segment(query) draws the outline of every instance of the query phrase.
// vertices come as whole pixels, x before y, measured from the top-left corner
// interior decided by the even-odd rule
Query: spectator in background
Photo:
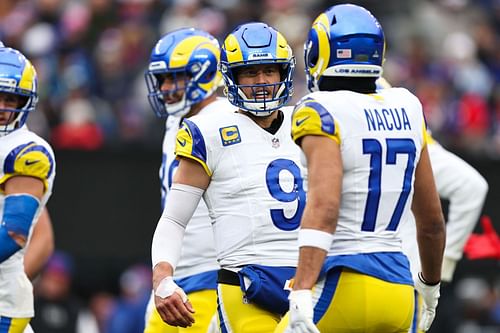
[[[38,0],[34,1],[0,1],[0,37],[8,44],[25,50],[40,70],[44,89],[41,93],[41,104],[48,124],[36,129],[44,136],[62,121],[62,107],[69,98],[65,90],[66,80],[75,79],[64,75],[67,55],[77,53],[85,59],[92,78],[89,100],[101,99],[107,102],[106,108],[97,107],[97,123],[105,133],[102,147],[116,147],[126,143],[159,144],[161,138],[148,136],[157,125],[149,115],[148,106],[142,103],[143,97],[136,94],[135,83],[142,75],[148,57],[143,53],[152,47],[157,37],[176,28],[190,26],[200,28],[221,39],[234,27],[245,21],[265,21],[274,26],[288,29],[289,43],[296,51],[305,38],[304,24],[325,1],[319,0],[267,0],[263,1],[171,0],[91,0],[85,1]],[[428,119],[435,136],[448,147],[457,147],[464,150],[500,156],[499,120],[492,121],[500,74],[497,17],[498,1],[406,1],[390,0],[383,3],[360,1],[369,4],[375,12],[385,13],[382,21],[393,37],[388,43],[387,78],[397,86],[404,86],[415,92],[425,105],[426,112],[434,114]],[[296,84],[296,97],[302,95],[305,79],[300,62],[294,78]],[[448,58],[469,51],[470,59],[466,62],[457,62]],[[471,42],[455,43],[451,37],[457,34],[467,35]],[[470,93],[471,86],[480,87],[483,93]]]
[[[109,292],[105,291],[99,291],[94,293],[91,297],[89,301],[89,308],[91,312],[94,316],[96,320],[98,328],[100,333],[105,333],[111,319],[112,314],[114,314],[114,310],[116,305],[116,297]]]
[[[150,295],[152,286],[151,283],[151,269],[145,265],[139,264],[132,266],[122,273],[119,281],[121,293],[120,297],[116,302],[112,312],[111,313],[104,333],[142,333],[144,330],[144,315]]]
[[[97,150],[103,146],[104,137],[101,129],[96,123],[96,111],[90,101],[87,99],[77,97],[67,101],[62,110],[62,123],[53,128],[51,140],[56,149],[69,149],[92,150]]]
[[[71,285],[74,269],[72,258],[64,252],[56,251],[51,257],[41,274],[39,279],[35,285],[35,316],[31,323],[35,332],[40,333],[99,333],[98,327],[94,317],[80,301],[72,294]]]

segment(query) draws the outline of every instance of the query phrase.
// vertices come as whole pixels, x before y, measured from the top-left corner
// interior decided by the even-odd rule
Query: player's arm
[[[27,176],[14,176],[9,178],[1,185],[5,196],[2,220],[0,226],[0,262],[4,261],[19,250],[25,246],[28,239],[30,229],[35,215],[39,207],[41,199],[45,191],[44,182],[38,178]]]
[[[301,223],[298,240],[299,248],[299,261],[292,290],[289,296],[290,304],[290,324],[294,327],[306,327],[308,332],[319,332],[313,322],[313,310],[311,290],[317,280],[326,255],[330,247],[337,223],[340,200],[341,187],[343,174],[343,169],[339,144],[327,136],[307,135],[301,138],[301,146],[307,160],[308,170],[308,197]]]
[[[446,226],[446,243],[443,261],[442,272],[442,281],[451,282],[457,261],[462,257],[462,253],[465,243],[473,230],[480,216],[488,190],[488,184],[484,178],[471,166],[457,156],[439,146],[428,148],[437,189],[440,197],[449,200],[448,215],[448,220]]]
[[[436,189],[428,152],[427,146],[424,146],[416,169],[414,187],[414,194],[412,206],[412,210],[416,220],[417,238],[421,263],[421,270],[415,282],[415,287],[418,292],[423,298],[423,310],[419,325],[420,330],[426,331],[429,329],[434,319],[440,295],[441,270],[445,241],[445,225],[438,194]]]
[[[416,222],[418,246],[421,260],[422,276],[429,284],[438,283],[441,279],[441,270],[442,260],[445,242],[445,228],[444,219],[441,208],[439,196],[436,189],[429,156],[427,146],[425,146],[422,151],[420,159],[417,166],[415,174],[414,193],[412,209]]]
[[[159,221],[153,237],[152,248],[153,274],[153,285],[156,307],[163,320],[171,326],[190,327],[194,321],[192,314],[194,311],[183,290],[177,286],[173,280],[173,274],[179,259],[185,228],[192,216],[199,202],[204,191],[208,186],[210,178],[201,164],[194,160],[184,157],[180,157],[180,162],[174,177],[173,184],[167,198],[165,208]]]
[[[311,98],[305,98],[298,103],[294,110],[292,121],[292,138],[301,148],[306,157],[308,170],[308,196],[299,232],[299,264],[294,283],[294,290],[309,289],[315,284],[325,257],[330,247],[337,221],[343,172],[340,148],[340,139],[338,125],[328,111],[318,102]]]
[[[33,230],[32,235],[24,256],[24,268],[28,277],[32,280],[36,277],[43,267],[54,250],[54,237],[51,219],[46,207],[44,207]]]
[[[339,144],[326,136],[306,135],[301,139],[301,146],[307,160],[308,170],[308,197],[301,223],[301,229],[299,233],[299,263],[294,283],[294,289],[311,289],[317,280],[323,262],[331,243],[331,236],[335,230],[338,216],[343,170]]]

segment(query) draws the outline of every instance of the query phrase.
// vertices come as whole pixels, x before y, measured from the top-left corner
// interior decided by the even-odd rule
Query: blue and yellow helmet
[[[192,106],[202,101],[213,94],[218,87],[222,77],[218,71],[218,64],[220,57],[220,49],[218,41],[207,32],[193,28],[184,28],[169,33],[162,37],[156,44],[151,52],[149,64],[145,77],[148,90],[148,99],[157,117],[165,117],[172,115],[181,117],[187,114]],[[172,74],[175,82],[178,73],[184,74],[185,81],[183,87],[176,86],[172,91],[161,91],[161,74]],[[183,91],[183,97],[179,102],[167,104],[164,95],[175,91]]]
[[[12,112],[12,116],[8,123],[0,126],[0,137],[22,127],[25,123],[29,113],[34,111],[38,100],[37,89],[37,75],[35,69],[29,60],[20,52],[14,49],[7,47],[0,47],[0,92],[12,94],[20,96],[23,104],[14,109],[1,109],[2,112]]]
[[[268,115],[286,104],[290,99],[293,93],[293,87],[292,82],[295,63],[291,48],[281,33],[264,23],[254,22],[239,26],[228,35],[224,42],[221,52],[221,70],[226,86],[227,97],[232,104],[255,115],[262,116]],[[280,64],[281,81],[274,84],[242,85],[237,83],[237,70],[244,66],[257,65],[263,64]],[[242,89],[247,86],[255,90],[264,86],[272,86],[274,92],[270,99],[247,98]]]
[[[350,4],[344,4],[331,7],[316,18],[309,32],[308,37],[304,45],[304,55],[305,67],[309,91],[316,91],[322,78],[326,76],[333,77],[337,76],[344,77],[381,77],[385,50],[385,37],[381,26],[377,20],[369,11],[362,7]]]

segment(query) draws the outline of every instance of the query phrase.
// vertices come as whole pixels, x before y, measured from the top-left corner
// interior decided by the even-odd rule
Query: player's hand
[[[289,296],[290,306],[290,326],[291,332],[296,333],[320,333],[319,329],[314,325],[313,318],[313,311],[311,290],[307,289],[303,290],[295,290],[291,291]]]
[[[192,314],[194,310],[183,289],[176,285],[171,276],[170,276],[163,279],[155,290],[155,305],[163,321],[172,326],[179,326],[184,328],[189,327],[195,322]]]
[[[415,283],[415,288],[422,297],[423,301],[422,310],[422,315],[419,324],[419,329],[425,331],[429,329],[435,317],[436,313],[436,308],[438,304],[438,300],[440,296],[440,283],[433,285],[429,285],[425,283],[420,273],[419,272],[417,281]]]

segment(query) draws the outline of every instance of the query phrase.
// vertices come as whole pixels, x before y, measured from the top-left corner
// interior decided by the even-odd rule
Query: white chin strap
[[[257,116],[267,116],[271,114],[275,111],[275,108],[279,106],[280,102],[279,100],[271,101],[267,102],[260,102],[250,101],[246,96],[241,89],[238,88],[238,95],[245,101],[249,101],[242,104],[246,109],[246,111],[251,113]],[[285,88],[285,84],[283,82],[278,90],[276,97],[281,96]],[[268,109],[273,109],[269,111]],[[255,110],[255,112],[252,111]]]
[[[0,125],[0,137],[6,135],[19,128],[20,128],[19,123],[21,116],[22,118],[23,112],[18,112],[18,113],[10,123],[4,125]]]
[[[165,108],[168,114],[171,116],[183,117],[185,115],[189,112],[190,108],[191,107],[187,106],[185,94],[184,92],[182,99],[179,101],[171,104],[165,103]]]

